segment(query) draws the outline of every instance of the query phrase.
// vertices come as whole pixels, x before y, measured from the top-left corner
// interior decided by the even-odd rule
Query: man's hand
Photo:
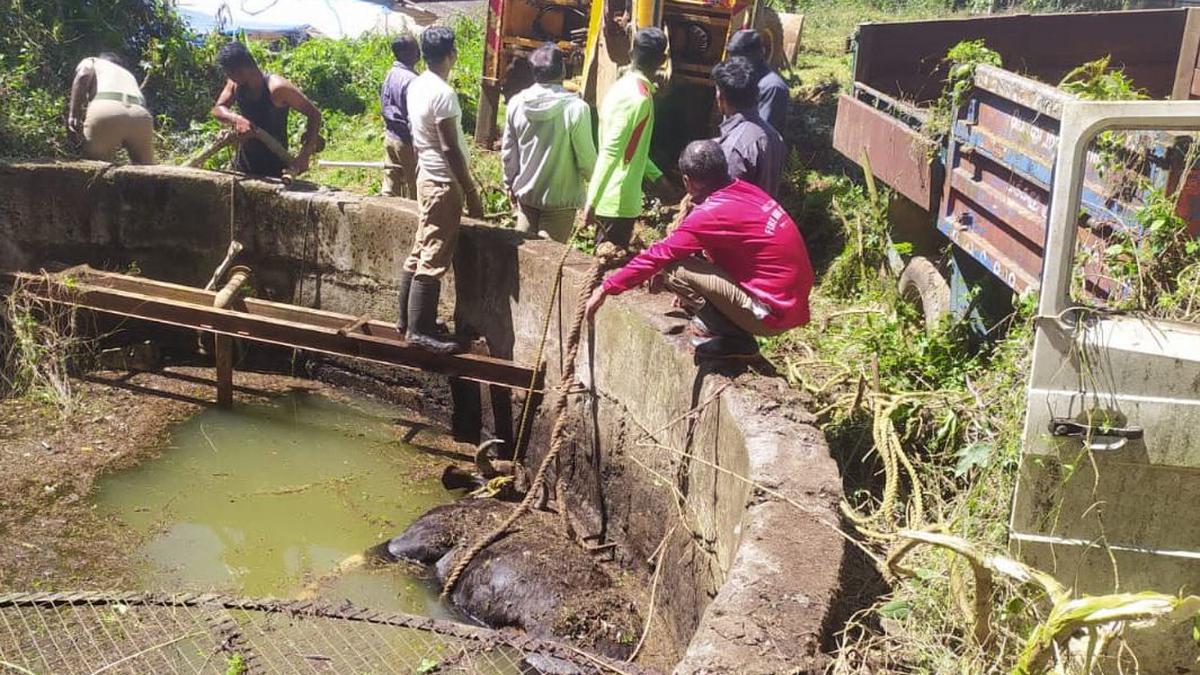
[[[665,204],[677,204],[682,198],[682,191],[664,175],[653,181],[651,188],[652,192]]]
[[[608,295],[603,285],[597,287],[588,300],[585,309],[585,316],[589,322],[593,321],[596,313],[604,303]]]
[[[468,216],[475,218],[482,218],[484,214],[484,210],[482,202],[476,187],[473,184],[466,188],[464,194]]]
[[[303,151],[291,164],[290,168],[293,175],[299,175],[304,173],[309,170],[311,163],[311,154]]]
[[[651,277],[647,284],[647,291],[651,294],[661,293],[665,286],[665,273],[658,273]]]
[[[242,137],[246,137],[254,131],[255,127],[253,123],[244,116],[239,115],[233,119],[233,128],[237,134]]]
[[[67,124],[69,132],[76,135],[81,135],[83,130],[83,120],[75,114],[70,114]]]

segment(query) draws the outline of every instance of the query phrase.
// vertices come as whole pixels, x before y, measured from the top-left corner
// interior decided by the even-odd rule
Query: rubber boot
[[[436,335],[436,320],[440,290],[440,280],[423,276],[417,276],[413,279],[409,297],[408,312],[409,323],[406,338],[409,343],[434,353],[447,354],[454,352],[459,347],[456,343],[439,339]]]
[[[410,291],[414,276],[414,272],[405,270],[401,272],[398,282],[398,318],[396,324],[397,330],[402,337],[406,334],[408,326],[408,307]]]
[[[752,358],[757,357],[759,350],[754,336],[737,325],[726,317],[709,302],[705,302],[693,321],[713,336],[707,339],[692,340],[697,357],[713,359],[738,358]]]

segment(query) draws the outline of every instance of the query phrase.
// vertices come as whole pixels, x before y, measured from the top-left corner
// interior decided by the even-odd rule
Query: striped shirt
[[[597,216],[613,218],[632,218],[642,213],[643,179],[656,180],[663,174],[649,158],[649,151],[654,122],[653,84],[641,73],[632,69],[613,84],[603,101],[599,111],[598,157],[588,189],[587,204]]]

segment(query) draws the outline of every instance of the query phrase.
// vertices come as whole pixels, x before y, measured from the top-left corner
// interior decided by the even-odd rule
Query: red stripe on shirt
[[[642,135],[649,120],[649,115],[640,121],[634,129],[631,134],[629,142],[625,150],[624,157],[624,162],[627,163],[631,162],[638,146]]]

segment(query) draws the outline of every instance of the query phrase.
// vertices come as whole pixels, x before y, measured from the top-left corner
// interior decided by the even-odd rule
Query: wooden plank
[[[1187,100],[1193,96],[1193,82],[1197,65],[1197,60],[1200,55],[1200,9],[1188,8],[1179,51],[1179,55],[1171,98],[1177,100]]]
[[[369,322],[369,317],[366,315],[362,315],[352,322],[338,329],[338,333],[343,336],[352,333],[356,332]]]
[[[225,409],[231,408],[233,403],[233,338],[224,334],[215,334],[215,363],[217,387],[217,399],[218,407]]]
[[[185,328],[196,329],[267,343],[431,372],[514,388],[526,388],[535,375],[532,368],[501,359],[471,354],[435,354],[400,340],[394,326],[377,320],[364,323],[370,333],[339,334],[338,330],[355,321],[356,317],[248,299],[245,312],[212,307],[210,298],[216,293],[109,273],[90,273],[69,288],[47,281],[40,276],[17,273],[8,276],[22,279],[30,290],[63,304]],[[267,309],[301,320],[290,320],[262,314]],[[202,299],[196,303],[177,299],[180,294]],[[536,388],[540,390],[544,374],[539,370]],[[141,288],[140,293],[116,286]],[[92,283],[103,277],[104,285]]]

